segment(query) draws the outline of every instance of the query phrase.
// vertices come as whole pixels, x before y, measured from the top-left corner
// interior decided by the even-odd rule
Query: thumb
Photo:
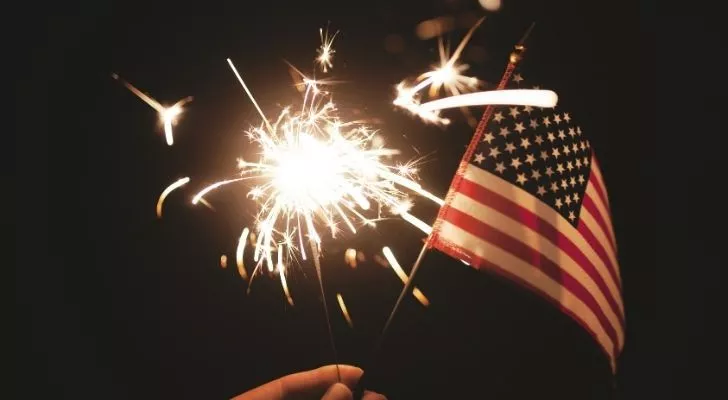
[[[353,395],[349,388],[344,384],[339,382],[331,386],[323,396],[320,400],[353,400]]]

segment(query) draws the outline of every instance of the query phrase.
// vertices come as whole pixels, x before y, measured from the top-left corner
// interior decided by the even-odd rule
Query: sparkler
[[[173,136],[173,125],[177,124],[178,118],[182,112],[185,104],[193,100],[192,95],[178,101],[170,107],[166,107],[162,105],[157,101],[144,93],[126,81],[120,78],[118,74],[112,74],[113,78],[121,82],[134,94],[158,112],[160,121],[162,124],[164,129],[166,141],[169,146],[172,146],[174,141]]]
[[[259,210],[256,217],[256,240],[253,254],[256,265],[253,275],[265,264],[267,271],[285,275],[286,267],[299,253],[302,259],[307,260],[306,246],[314,255],[314,262],[318,265],[318,255],[321,251],[322,235],[320,231],[325,227],[334,239],[343,224],[353,233],[357,232],[357,225],[373,226],[382,217],[383,209],[400,216],[421,229],[428,226],[409,213],[412,203],[407,194],[407,190],[441,204],[443,200],[425,190],[411,178],[415,170],[413,164],[391,165],[384,162],[383,158],[399,154],[397,150],[372,145],[376,132],[356,121],[345,121],[340,118],[328,92],[319,87],[320,82],[304,77],[306,88],[301,108],[286,107],[273,123],[266,118],[232,62],[227,61],[264,120],[261,125],[248,131],[248,138],[261,148],[260,159],[256,161],[238,160],[239,175],[210,185],[199,192],[191,201],[195,204],[212,191],[228,184],[248,181],[253,184],[248,196],[259,203]],[[239,270],[244,271],[242,256],[246,243],[244,231],[239,242],[237,254]],[[273,253],[277,253],[278,262],[274,264]]]
[[[444,45],[441,36],[438,40],[438,47],[440,60],[439,65],[429,71],[422,74],[415,80],[416,84],[410,88],[404,81],[397,85],[397,96],[393,102],[396,106],[406,109],[426,122],[444,125],[448,125],[450,120],[439,116],[439,110],[459,107],[470,117],[466,107],[488,105],[524,105],[543,107],[553,107],[557,102],[557,96],[553,91],[543,90],[508,90],[471,92],[478,88],[480,82],[476,77],[467,76],[463,74],[470,67],[466,64],[460,64],[458,61],[465,47],[480,24],[484,21],[484,16],[472,26],[451,56]],[[419,96],[421,91],[429,87],[428,98],[435,98],[444,90],[449,96],[443,98],[422,103]]]
[[[476,89],[481,82],[475,77],[463,75],[468,69],[469,65],[457,63],[461,54],[476,29],[484,21],[485,16],[476,22],[467,33],[454,52],[449,57],[441,36],[438,40],[439,64],[431,70],[420,75],[416,80],[416,86],[409,87],[403,82],[397,85],[397,95],[393,104],[411,112],[427,122],[445,125],[450,123],[449,119],[440,117],[438,113],[433,110],[425,110],[420,107],[420,101],[417,97],[420,91],[429,87],[429,97],[436,97],[443,88],[451,95],[456,95]]]

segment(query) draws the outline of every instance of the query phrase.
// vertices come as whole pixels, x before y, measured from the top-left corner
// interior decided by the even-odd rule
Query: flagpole
[[[412,288],[414,279],[430,246],[432,233],[426,239],[412,268],[408,278],[388,318],[372,352],[374,361],[379,353],[385,337],[398,310],[403,300]],[[516,66],[521,60],[526,48],[524,44],[530,34],[535,26],[534,21],[514,47],[514,49],[509,56],[509,62],[496,90],[500,90],[504,89],[510,78]],[[476,130],[476,132],[461,161],[460,167],[458,172],[466,166],[472,154],[475,146],[479,141],[483,131],[492,113],[493,106],[488,106]],[[364,368],[364,372],[356,386],[353,393],[355,399],[361,398],[365,387],[368,368]],[[374,362],[370,362],[369,368],[374,366]],[[449,204],[447,197],[444,204]],[[436,233],[436,227],[431,231]],[[455,177],[463,175],[459,173]]]

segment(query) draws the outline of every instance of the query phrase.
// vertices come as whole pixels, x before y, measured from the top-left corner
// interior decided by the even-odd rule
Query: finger
[[[272,381],[232,398],[235,400],[284,400],[293,396],[302,396],[319,397],[324,394],[329,387],[338,382],[338,377],[335,365],[328,365],[317,369],[291,374]],[[349,387],[353,387],[359,379],[363,373],[362,369],[353,366],[345,365],[339,365],[342,382]]]
[[[312,370],[293,374],[280,378],[282,390],[284,397],[289,394],[305,394],[313,396],[321,396],[329,387],[338,382],[337,365],[329,365]],[[339,365],[339,369],[342,383],[349,387],[353,387],[364,372],[361,369],[353,366],[345,365]]]
[[[384,395],[374,392],[369,391],[365,391],[362,400],[387,400],[387,399]]]
[[[336,383],[329,388],[321,399],[322,400],[353,400],[353,396],[351,391],[345,384],[341,383]]]

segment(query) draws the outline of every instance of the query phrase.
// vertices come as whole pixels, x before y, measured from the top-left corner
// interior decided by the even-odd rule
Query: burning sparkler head
[[[160,113],[160,117],[161,121],[165,124],[174,122],[177,116],[179,116],[182,112],[182,107],[180,103],[177,103],[172,106],[164,109]]]
[[[318,230],[325,226],[334,238],[342,222],[353,232],[357,231],[355,224],[374,226],[374,221],[381,218],[381,209],[390,209],[393,214],[406,215],[412,204],[403,188],[425,196],[435,197],[422,189],[414,180],[416,169],[413,162],[392,166],[383,159],[399,153],[378,143],[376,132],[357,122],[350,122],[340,119],[327,91],[319,89],[320,82],[305,78],[306,89],[300,109],[285,108],[274,122],[264,119],[263,124],[248,131],[248,138],[260,147],[258,162],[238,159],[239,177],[210,185],[194,197],[194,204],[210,191],[229,183],[251,180],[255,182],[247,195],[258,203],[254,259],[259,265],[266,263],[269,271],[283,273],[282,266],[298,253],[305,259],[305,242],[311,245],[311,250],[316,253],[320,252],[321,238]],[[277,252],[279,261],[274,269],[272,252]]]

